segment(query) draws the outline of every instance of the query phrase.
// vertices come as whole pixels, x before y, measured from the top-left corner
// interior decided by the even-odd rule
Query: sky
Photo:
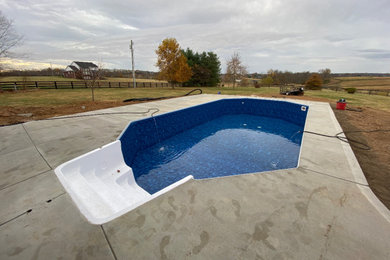
[[[390,72],[390,0],[328,0],[324,1],[306,0],[200,0],[196,1],[174,0],[63,0],[59,1],[45,0],[0,0],[0,9],[5,16],[12,20],[16,31],[24,36],[23,44],[13,50],[15,54],[12,59],[2,60],[10,66],[21,69],[56,67],[64,67],[74,61],[90,61],[101,64],[106,69],[131,69],[131,59],[129,45],[131,39],[134,43],[135,69],[142,70],[157,71],[155,51],[163,39],[170,37],[176,38],[182,48],[190,48],[197,52],[211,51],[217,54],[222,64],[222,72],[226,71],[226,61],[236,52],[240,54],[243,63],[249,72],[265,73],[270,69],[287,70],[295,72],[312,71],[329,68],[334,72]]]

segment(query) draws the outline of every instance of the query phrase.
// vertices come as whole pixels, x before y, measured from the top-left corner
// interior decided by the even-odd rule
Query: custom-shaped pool
[[[126,128],[115,142],[76,158],[59,166],[55,171],[61,182],[80,210],[92,224],[101,224],[111,220],[164,193],[193,178],[198,179],[218,177],[298,167],[298,163],[302,138],[308,107],[303,105],[288,102],[258,99],[242,98],[238,99],[224,99],[132,122]]]

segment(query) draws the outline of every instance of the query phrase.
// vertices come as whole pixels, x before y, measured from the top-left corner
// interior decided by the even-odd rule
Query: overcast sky
[[[175,37],[182,48],[190,48],[196,51],[213,51],[219,56],[224,73],[226,61],[234,52],[239,52],[249,72],[265,72],[270,69],[297,71],[317,71],[323,68],[329,68],[334,72],[390,72],[390,0],[258,0],[254,1],[240,0],[226,0],[222,1],[204,0],[195,1],[173,0],[165,1],[129,0],[0,0],[0,8],[4,15],[13,20],[16,30],[25,36],[24,44],[14,51],[24,54],[8,62],[23,68],[56,66],[65,66],[74,60],[100,62],[107,68],[131,68],[129,45],[131,38],[135,44],[135,57],[136,69],[157,71],[155,50],[164,38]]]

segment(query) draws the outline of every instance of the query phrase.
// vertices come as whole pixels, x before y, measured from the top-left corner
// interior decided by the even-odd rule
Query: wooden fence
[[[12,90],[31,89],[35,88],[44,89],[77,89],[88,88],[88,82],[80,81],[11,81],[7,82],[0,82],[0,90]],[[133,82],[125,81],[127,82],[116,82],[104,81],[95,82],[95,88],[134,88]],[[136,82],[136,88],[146,88],[169,87],[168,83],[164,82]]]

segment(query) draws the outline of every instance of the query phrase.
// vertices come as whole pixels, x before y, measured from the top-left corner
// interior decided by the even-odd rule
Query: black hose
[[[116,112],[98,113],[87,114],[75,115],[56,117],[44,119],[39,120],[39,121],[46,120],[51,120],[66,119],[70,118],[87,117],[94,116],[109,115],[128,114],[139,114],[144,115],[148,113],[153,110],[155,111],[151,113],[151,116],[160,111],[158,108],[149,108],[148,110],[144,111],[140,111]]]
[[[166,98],[173,98],[171,97],[158,97],[154,98],[135,98],[123,100],[123,102],[141,101],[147,101],[160,100]]]
[[[202,94],[203,93],[202,90],[198,88],[199,89],[194,89],[183,96],[187,96],[196,91],[197,91],[201,92],[198,94]]]
[[[180,96],[168,96],[166,97],[158,97],[152,98],[146,97],[148,98],[138,98],[126,99],[122,101],[124,102],[141,101],[149,101],[165,99],[171,98],[182,97]],[[201,92],[198,94],[202,94],[203,93],[201,89],[194,89],[184,95],[182,96],[188,96],[192,93],[196,91],[197,91]]]
[[[335,135],[329,135],[308,131],[304,131],[304,133],[307,133],[320,136],[331,138],[335,138],[343,142],[348,143],[358,149],[365,150],[371,150],[370,146],[364,143],[348,137],[340,136],[341,134],[354,133],[358,133],[365,132],[363,133],[382,132],[390,132],[390,129],[379,129],[375,130],[364,130],[346,131],[340,132]]]
[[[118,112],[98,113],[79,115],[75,115],[56,117],[44,119],[36,120],[33,121],[54,120],[65,119],[74,118],[85,117],[96,116],[107,115],[128,114],[146,114],[150,112],[151,110],[155,110],[151,114],[153,117],[155,113],[159,112],[159,108],[151,108],[146,111],[132,112]],[[162,99],[179,97],[181,96],[170,96],[172,97],[167,97],[147,98],[141,98],[127,99],[122,102],[141,101],[145,101],[158,100]],[[196,91],[197,91],[201,92],[198,94],[202,94],[202,90],[200,89],[194,89],[182,96],[187,96]],[[10,124],[12,125],[23,124],[23,122],[19,122],[21,123]],[[0,127],[8,126],[10,125],[0,125]]]
[[[48,118],[44,119],[34,120],[35,121],[42,121],[66,119],[75,118],[87,117],[96,116],[109,115],[135,114],[145,115],[152,111],[151,116],[154,116],[154,114],[159,112],[160,110],[157,108],[149,108],[148,110],[144,111],[137,111],[131,112],[133,111],[123,112],[115,112],[97,113],[85,114],[77,115],[73,115],[57,117]],[[9,124],[11,125],[15,125],[22,124],[25,122],[19,122],[21,123]],[[10,125],[0,125],[0,127],[3,127],[8,126]]]

